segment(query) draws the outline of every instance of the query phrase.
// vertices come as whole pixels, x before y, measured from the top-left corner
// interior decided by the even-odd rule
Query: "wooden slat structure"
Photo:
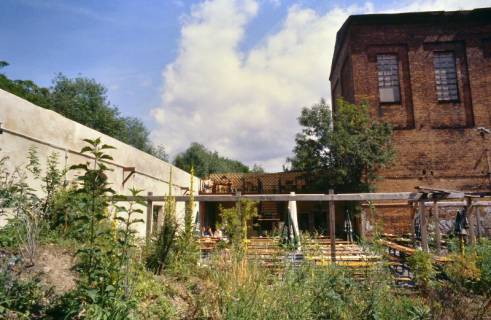
[[[280,202],[295,201],[310,201],[327,202],[332,201],[336,202],[355,201],[373,201],[396,200],[416,201],[422,196],[417,192],[399,192],[395,193],[379,193],[331,194],[255,194],[235,195],[231,194],[209,195],[195,195],[194,200],[198,202],[236,202],[241,200],[262,201],[276,201]],[[169,196],[146,196],[145,200],[150,201],[161,202],[166,200]],[[462,199],[465,197],[465,193],[461,192],[455,192],[448,195],[445,199]],[[172,197],[178,202],[187,201],[190,197],[186,195],[181,195]],[[130,201],[135,199],[135,197],[129,196],[125,200]]]
[[[205,194],[194,196],[194,200],[200,202],[238,202],[242,200],[287,202],[288,201],[306,201],[329,202],[329,208],[328,214],[331,256],[331,262],[336,262],[335,213],[335,202],[355,201],[359,202],[376,201],[393,201],[402,200],[412,203],[417,203],[416,209],[418,210],[421,216],[422,228],[422,244],[423,250],[428,251],[428,218],[425,212],[427,206],[439,207],[456,206],[468,206],[469,208],[480,206],[491,206],[491,201],[478,201],[472,202],[473,195],[458,191],[418,187],[419,192],[374,193],[357,193],[335,194],[333,190],[330,190],[329,194],[251,194],[242,195],[239,191],[235,194],[203,195]],[[151,227],[152,206],[152,202],[157,201],[165,201],[169,196],[155,196],[150,193],[143,199],[147,201],[147,236],[150,235]],[[438,202],[443,199],[447,200],[452,199],[466,199],[466,202]],[[189,196],[172,196],[177,201],[188,201]],[[135,197],[130,196],[123,199],[117,199],[117,201],[128,201],[135,200]]]

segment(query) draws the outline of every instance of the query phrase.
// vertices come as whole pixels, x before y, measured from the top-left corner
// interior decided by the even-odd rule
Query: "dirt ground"
[[[29,274],[34,275],[39,274],[42,280],[42,284],[48,287],[52,287],[55,293],[60,294],[73,289],[75,285],[76,274],[71,269],[74,263],[73,253],[64,248],[51,244],[40,247],[33,267],[29,268]]]

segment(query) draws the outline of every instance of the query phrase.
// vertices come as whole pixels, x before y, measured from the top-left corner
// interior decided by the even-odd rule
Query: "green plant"
[[[0,265],[0,318],[5,319],[26,319],[41,318],[44,314],[48,302],[54,297],[51,290],[44,290],[40,283],[40,280],[37,276],[32,279],[20,279],[12,269],[15,262],[9,261],[2,261]],[[15,256],[11,256],[9,260],[15,259]]]
[[[143,210],[141,208],[146,204],[139,194],[142,191],[133,188],[129,190],[134,200],[129,202],[128,208],[114,204],[116,211],[114,219],[120,222],[120,226],[115,231],[116,241],[115,248],[119,257],[117,264],[117,269],[119,269],[119,278],[116,282],[115,290],[118,291],[121,287],[124,288],[124,298],[127,299],[130,297],[130,290],[132,287],[130,276],[131,276],[131,265],[132,261],[131,252],[135,247],[135,239],[137,232],[134,228],[134,225],[145,221],[140,218],[135,218],[134,215],[139,215],[143,214]]]
[[[174,262],[173,264],[181,275],[187,275],[192,268],[197,265],[200,255],[200,250],[198,240],[193,232],[195,227],[193,223],[194,205],[194,169],[192,166],[190,173],[190,182],[189,197],[185,207],[184,224],[184,228],[178,237],[175,249]]]
[[[162,278],[154,276],[153,273],[147,271],[143,268],[139,268],[137,273],[136,284],[134,292],[135,299],[139,302],[136,311],[139,319],[149,320],[176,319],[176,310],[171,300],[169,291],[166,286]]]
[[[34,179],[39,179],[41,172],[39,165],[39,160],[36,149],[30,146],[28,154],[28,163],[23,171],[21,168],[16,168],[13,173],[9,173],[5,170],[2,171],[5,179],[0,188],[4,191],[0,192],[4,198],[1,205],[10,207],[9,224],[14,227],[6,230],[15,231],[14,239],[16,247],[30,266],[34,265],[40,231],[42,223],[42,210],[41,212],[42,201],[36,194],[34,190],[26,183],[28,176],[27,171],[31,173]]]
[[[103,144],[99,138],[94,140],[84,139],[89,144],[82,149],[81,153],[88,154],[93,160],[92,164],[88,163],[72,166],[70,170],[81,170],[82,174],[77,177],[80,187],[76,192],[80,198],[80,212],[77,219],[85,223],[86,227],[79,229],[81,236],[85,241],[76,252],[77,260],[75,267],[79,274],[76,289],[64,296],[61,302],[53,311],[66,317],[74,317],[94,319],[126,319],[137,303],[129,297],[129,277],[130,261],[129,251],[132,246],[134,231],[130,228],[133,224],[138,223],[140,219],[134,219],[133,214],[143,212],[139,209],[134,207],[135,203],[141,203],[138,199],[130,204],[127,210],[121,206],[116,207],[116,220],[122,222],[122,229],[112,230],[109,215],[107,208],[109,204],[109,196],[115,192],[110,188],[106,173],[109,169],[104,162],[113,158],[104,152],[114,147]],[[132,190],[133,194],[137,197],[138,191]],[[122,216],[124,210],[126,215]]]
[[[171,260],[171,256],[175,251],[175,245],[178,228],[176,217],[176,204],[175,199],[172,195],[172,167],[170,171],[169,188],[164,207],[164,223],[147,243],[146,266],[156,274],[161,275],[164,267],[168,265]]]
[[[413,255],[408,258],[408,262],[412,272],[414,274],[414,278],[417,285],[424,289],[428,289],[432,283],[436,275],[436,271],[433,265],[432,254],[428,253],[421,250],[416,250]]]
[[[249,223],[252,219],[258,215],[257,210],[257,204],[258,203],[246,200],[238,201],[235,207],[226,209],[220,206],[220,214],[222,221],[222,227],[224,227],[225,231],[230,237],[231,242],[234,247],[241,250],[244,246],[247,238]]]
[[[53,207],[53,203],[57,193],[62,186],[62,178],[65,172],[59,169],[58,156],[57,152],[53,152],[48,156],[47,160],[46,171],[45,175],[42,179],[43,185],[43,190],[45,194],[45,197],[42,209],[43,214],[48,221],[52,219],[51,215]]]

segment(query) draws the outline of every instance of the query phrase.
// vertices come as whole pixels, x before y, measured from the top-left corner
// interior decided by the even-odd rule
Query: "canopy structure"
[[[419,187],[417,192],[373,193],[357,193],[335,194],[333,190],[329,190],[329,194],[296,194],[292,192],[289,194],[252,194],[242,195],[239,191],[235,194],[207,195],[194,195],[194,201],[203,202],[237,202],[242,200],[261,201],[269,201],[288,202],[288,214],[292,224],[292,232],[295,238],[299,237],[298,221],[296,203],[298,201],[307,201],[328,202],[329,232],[331,252],[331,261],[335,262],[336,256],[335,203],[351,201],[359,202],[388,201],[400,200],[407,201],[408,205],[413,204],[414,214],[418,213],[421,218],[421,240],[423,250],[428,251],[428,215],[425,208],[431,205],[435,213],[433,216],[438,220],[438,207],[453,206],[466,206],[470,208],[475,208],[479,206],[491,206],[491,201],[472,201],[477,197],[482,197],[482,194],[465,193],[467,192]],[[169,196],[155,196],[150,194],[144,198],[147,202],[147,229],[149,233],[152,230],[150,225],[152,214],[152,202],[157,201],[165,201]],[[188,201],[190,196],[172,196],[177,201]],[[470,236],[471,242],[475,242],[475,235],[471,224]],[[130,201],[136,198],[130,196],[122,200],[116,199],[118,201]],[[458,200],[466,200],[449,202],[441,200]],[[364,238],[364,231],[362,227],[361,233],[361,237]],[[438,247],[439,252],[439,241],[437,239]],[[437,238],[439,237],[439,232],[437,232]]]

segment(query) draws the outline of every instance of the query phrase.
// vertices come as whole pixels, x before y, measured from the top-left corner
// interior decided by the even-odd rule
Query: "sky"
[[[172,156],[186,149],[191,142],[199,142],[225,156],[242,161],[248,165],[259,164],[269,171],[280,171],[293,147],[295,134],[300,130],[297,121],[301,108],[309,106],[324,98],[330,102],[329,72],[337,31],[349,15],[367,13],[469,9],[491,6],[491,0],[376,0],[372,1],[324,0],[138,0],[84,0],[0,0],[0,59],[11,64],[1,71],[14,79],[30,79],[43,86],[50,86],[55,75],[60,72],[71,77],[80,75],[95,79],[107,87],[109,99],[124,115],[138,117],[151,129],[151,138],[157,144],[163,144]]]

